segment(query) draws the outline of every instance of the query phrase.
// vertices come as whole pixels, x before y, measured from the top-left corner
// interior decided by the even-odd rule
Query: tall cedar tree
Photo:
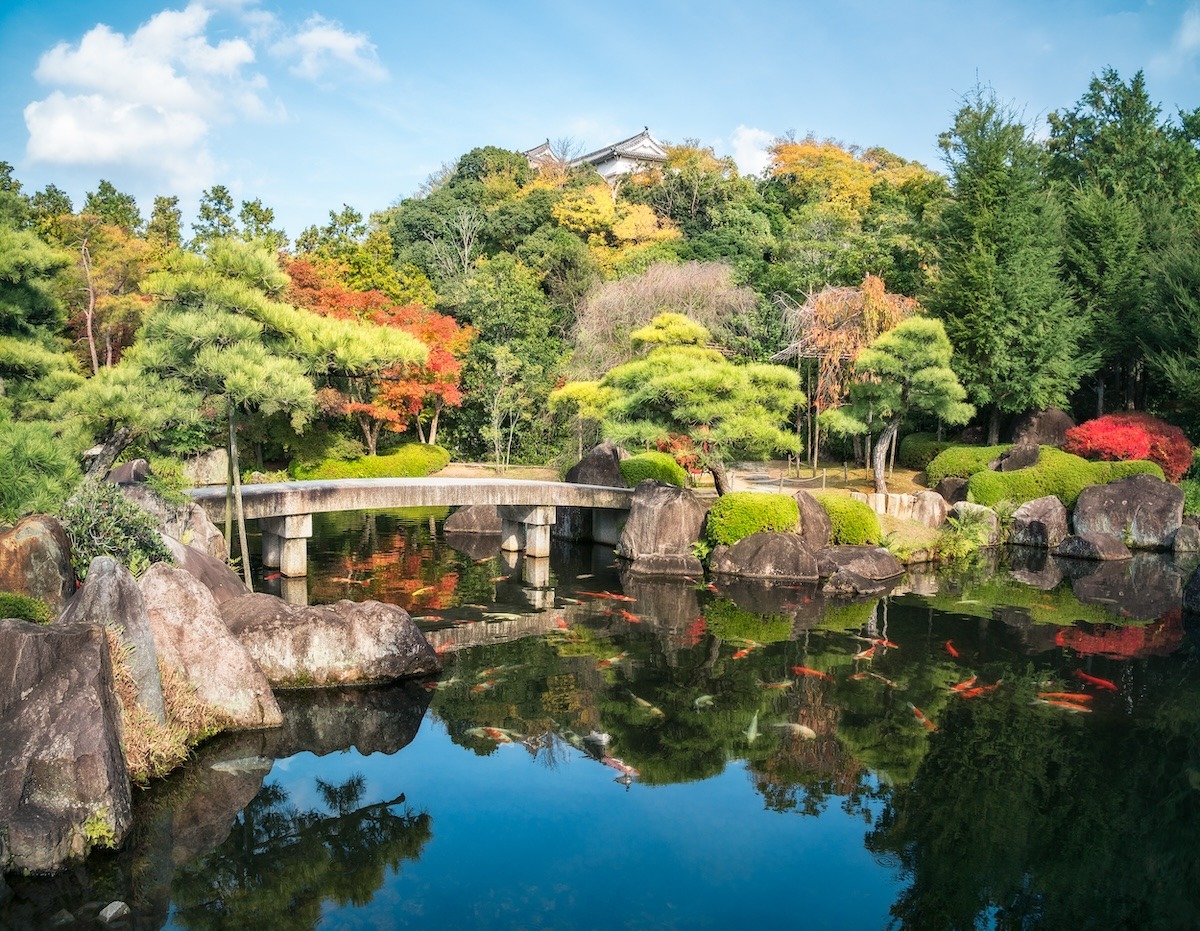
[[[988,435],[990,443],[998,442],[1001,414],[1062,405],[1094,362],[1078,348],[1087,323],[1073,312],[1058,274],[1061,252],[1061,215],[1047,188],[1043,152],[1017,114],[997,101],[992,91],[976,88],[956,114],[953,127],[939,139],[951,177],[953,196],[943,215],[939,238],[940,257],[939,276],[927,306],[942,319],[955,350],[954,367],[974,404],[989,410]]]

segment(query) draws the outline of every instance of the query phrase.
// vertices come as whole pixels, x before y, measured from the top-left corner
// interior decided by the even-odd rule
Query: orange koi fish
[[[746,648],[737,650],[732,656],[732,659],[737,660],[742,659],[751,654],[751,650]]]
[[[489,582],[494,583],[505,581],[509,578],[505,575],[500,575],[489,579]]]
[[[628,622],[636,624],[640,623],[640,618],[636,615],[625,609],[620,609],[619,613],[622,618]]]
[[[716,593],[718,592],[718,587],[713,583],[708,583],[705,587],[709,592]]]
[[[636,777],[640,775],[639,771],[632,766],[616,758],[607,755],[601,758],[601,763],[615,769],[623,775]]]
[[[1047,699],[1035,699],[1035,703],[1055,707],[1075,713],[1091,713],[1093,710],[1085,705],[1068,701]]]
[[[635,597],[623,594],[611,593],[605,593],[608,597],[614,600],[628,603],[632,603],[638,601]]]
[[[470,690],[473,693],[480,693],[492,689],[496,685],[496,681],[487,681],[472,686]]]
[[[1110,691],[1117,692],[1118,688],[1115,683],[1107,679],[1090,675],[1080,670],[1074,670],[1074,676],[1084,682],[1101,689]]]
[[[1090,702],[1094,700],[1094,696],[1086,693],[1060,692],[1039,692],[1038,697],[1042,699],[1069,701],[1069,702],[1082,703]]]
[[[560,629],[569,629],[569,625],[564,617],[558,616],[560,617],[556,617],[554,621],[556,626]]]
[[[597,663],[597,668],[602,669],[611,667],[612,665],[625,659],[628,655],[626,651],[623,651],[615,655],[606,659],[602,660]]]
[[[874,645],[889,648],[898,649],[899,645],[886,639],[880,638],[873,638],[869,641]]]
[[[926,729],[932,732],[937,730],[936,724],[928,719],[920,709],[911,703],[908,703],[909,708],[913,711],[915,717]]]
[[[281,572],[275,572],[263,576],[264,581],[270,581],[275,580],[281,578]]]
[[[817,670],[804,666],[793,666],[792,670],[795,674],[805,676],[825,679],[832,681],[833,677],[828,673]]]
[[[868,677],[870,674],[866,672],[859,672],[849,675],[848,678],[849,680],[856,681],[862,680]]]
[[[972,676],[970,678],[950,687],[950,692],[961,692],[971,688],[977,680],[977,676]]]
[[[951,639],[945,642],[945,650],[952,658],[959,658],[960,655],[958,650],[954,646]]]
[[[875,647],[873,645],[853,655],[852,659],[857,660],[868,660],[872,658],[875,652]]]

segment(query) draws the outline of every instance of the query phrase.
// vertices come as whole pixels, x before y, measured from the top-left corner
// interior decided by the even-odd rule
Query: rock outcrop
[[[223,559],[218,559],[194,547],[185,545],[177,539],[163,534],[161,538],[174,559],[177,566],[190,574],[206,587],[219,605],[232,598],[247,594],[251,591],[242,580]]]
[[[699,577],[702,572],[700,561],[692,551],[692,545],[701,538],[707,507],[694,493],[688,490],[647,479],[637,485],[626,523],[616,550],[618,556],[631,562],[628,570],[634,574]]]
[[[1089,486],[1080,493],[1073,514],[1074,533],[1081,535],[1106,534],[1124,542],[1132,549],[1170,550],[1176,530],[1182,525],[1184,494],[1181,489],[1154,476],[1141,474],[1102,485]]]
[[[1035,444],[1020,444],[1013,447],[988,464],[992,471],[1011,472],[1036,465],[1040,458],[1040,447]]]
[[[231,634],[221,617],[217,603],[207,588],[185,570],[158,563],[147,571],[139,582],[160,661],[178,670],[195,689],[197,698],[232,728],[250,728],[276,726],[282,721],[279,708],[266,677],[241,643]]]
[[[626,483],[620,471],[619,463],[629,455],[625,450],[609,441],[604,441],[584,454],[583,458],[566,472],[564,479],[568,483],[620,487],[626,487]],[[561,506],[556,509],[556,520],[552,533],[557,538],[574,541],[585,541],[593,539],[592,509],[569,506]]]
[[[226,541],[223,534],[209,518],[204,510],[192,501],[179,504],[169,503],[150,486],[138,484],[122,485],[122,494],[155,518],[164,534],[195,548],[222,562],[226,559],[227,553]]]
[[[0,591],[9,591],[39,599],[47,603],[54,612],[59,612],[76,589],[76,578],[71,563],[71,544],[61,524],[51,516],[36,515],[20,519],[11,529],[0,532]]]
[[[801,536],[794,533],[777,533],[759,532],[746,537],[731,546],[718,546],[711,555],[708,566],[714,573],[745,578],[784,582],[815,582],[818,578],[817,562]]]
[[[832,532],[832,526],[828,513],[811,493],[800,489],[794,495],[799,511],[799,524],[798,533],[810,551],[815,552],[829,545]]]
[[[930,490],[924,490],[914,493],[911,519],[932,529],[939,529],[945,522],[950,510],[948,502],[941,494]]]
[[[433,673],[441,669],[441,661],[406,611],[398,606],[372,601],[358,603],[342,600],[333,605],[301,607],[290,605],[271,595],[250,594],[223,603],[220,611],[226,626],[251,655],[271,683],[283,686],[325,686],[387,681]]]
[[[1062,410],[1055,408],[1049,408],[1043,411],[1027,412],[1016,419],[1012,425],[1010,441],[1016,445],[1024,445],[1061,447],[1065,443],[1067,430],[1075,426],[1074,420]]]
[[[852,597],[880,595],[890,590],[903,575],[903,567],[892,553],[882,547],[838,545],[827,547],[815,554],[820,578],[824,580],[823,593],[833,597]]]
[[[0,870],[55,871],[71,860],[82,858],[95,843],[120,844],[132,824],[130,789],[121,743],[121,726],[106,636],[101,626],[39,626],[16,620],[0,620],[0,655],[10,659],[0,666],[0,821]]]
[[[1013,514],[1009,533],[1008,542],[1017,545],[1053,549],[1069,535],[1068,516],[1066,508],[1056,496],[1051,495],[1033,500],[1021,505]]]

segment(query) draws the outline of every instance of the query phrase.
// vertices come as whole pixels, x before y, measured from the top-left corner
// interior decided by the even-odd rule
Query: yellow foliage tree
[[[557,223],[567,229],[588,236],[602,236],[611,230],[616,219],[616,212],[611,192],[605,183],[591,184],[582,190],[566,193],[552,209],[552,215]]]

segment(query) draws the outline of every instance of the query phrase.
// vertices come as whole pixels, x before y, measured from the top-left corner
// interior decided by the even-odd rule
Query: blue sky
[[[261,198],[292,237],[346,203],[367,214],[413,193],[428,175],[478,144],[520,149],[569,136],[591,150],[649,127],[664,142],[694,139],[737,158],[744,172],[761,170],[768,140],[790,131],[885,148],[941,169],[936,142],[965,92],[981,81],[1043,126],[1045,113],[1074,105],[1095,73],[1110,65],[1127,78],[1144,69],[1150,94],[1168,114],[1200,106],[1200,0],[814,0],[717,2],[672,0],[587,5],[566,0],[448,0],[424,4],[318,0],[309,3],[208,0],[186,4],[8,0],[0,11],[0,152],[29,192],[54,182],[80,204],[102,177],[137,197],[146,214],[155,194],[178,194],[189,224],[201,190],[220,182],[239,200]]]

